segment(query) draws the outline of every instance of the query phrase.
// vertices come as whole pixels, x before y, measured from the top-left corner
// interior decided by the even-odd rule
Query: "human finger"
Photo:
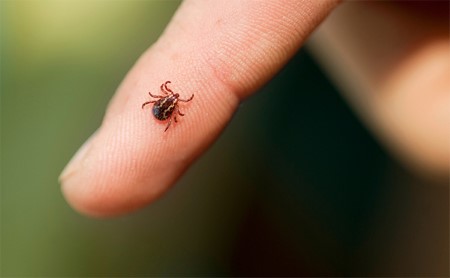
[[[448,3],[428,1],[416,2],[349,2],[343,4],[319,29],[313,36],[311,49],[342,88],[345,95],[355,110],[391,152],[414,171],[437,180],[447,180],[450,154],[448,146],[450,115],[450,85],[449,80],[450,70],[448,44],[449,46]]]
[[[310,33],[339,2],[335,0],[325,1],[206,1],[188,0],[183,3],[158,41],[146,51],[127,75],[110,104],[101,127],[78,152],[63,172],[60,178],[64,195],[70,204],[82,213],[98,216],[117,215],[137,209],[149,203],[165,192],[202,153],[211,145],[230,120],[239,103],[270,79],[293,55]],[[177,123],[173,122],[168,130],[164,132],[168,123],[156,120],[149,111],[141,109],[142,104],[150,100],[149,91],[155,95],[165,95],[165,81],[171,81],[168,88],[184,99],[194,94],[192,101],[178,104],[185,116],[179,117]]]

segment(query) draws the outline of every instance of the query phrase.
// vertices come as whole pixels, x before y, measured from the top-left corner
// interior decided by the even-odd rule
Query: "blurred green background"
[[[76,150],[101,122],[106,105],[124,76],[142,52],[156,40],[180,3],[176,1],[1,1],[1,266],[1,276],[307,276],[448,276],[449,256],[449,188],[421,178],[407,171],[385,152],[353,114],[307,52],[303,50],[258,94],[244,102],[219,141],[198,161],[166,196],[142,211],[121,218],[104,220],[86,218],[73,211],[63,199],[57,180],[59,173]]]

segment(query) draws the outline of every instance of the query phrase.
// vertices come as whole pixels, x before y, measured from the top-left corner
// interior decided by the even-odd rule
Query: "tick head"
[[[179,94],[177,93],[175,93],[174,96],[175,98],[179,98]]]

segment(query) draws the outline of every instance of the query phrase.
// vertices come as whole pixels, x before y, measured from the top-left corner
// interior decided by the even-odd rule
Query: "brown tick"
[[[172,120],[172,115],[176,123],[177,121],[176,115],[185,116],[180,111],[178,107],[178,101],[184,102],[188,102],[192,100],[194,96],[194,94],[188,99],[184,100],[179,98],[179,94],[174,92],[166,86],[171,83],[171,81],[167,81],[161,85],[160,88],[161,92],[165,95],[154,95],[149,92],[149,95],[154,98],[156,98],[159,100],[154,100],[148,101],[142,104],[142,109],[148,104],[154,103],[153,107],[152,112],[155,118],[161,121],[169,119],[169,122],[164,131],[165,132],[170,127]]]

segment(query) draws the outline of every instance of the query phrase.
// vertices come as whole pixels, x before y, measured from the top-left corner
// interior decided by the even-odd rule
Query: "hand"
[[[182,4],[162,36],[139,60],[122,83],[109,106],[102,125],[78,152],[60,176],[64,194],[71,205],[82,213],[97,216],[108,216],[122,214],[139,208],[153,201],[167,190],[183,173],[215,140],[230,120],[239,103],[267,82],[295,53],[307,37],[337,4],[339,0],[321,1],[209,1],[187,0]],[[165,132],[166,123],[155,120],[149,111],[141,111],[141,105],[150,99],[148,93],[159,94],[159,86],[167,80],[173,81],[169,87],[183,99],[195,93],[195,98],[181,107],[185,117]]]
[[[356,1],[343,3],[313,35],[311,50],[343,89],[344,96],[382,143],[412,171],[448,184],[450,123],[450,65],[448,11],[448,2],[409,1],[405,2]]]

